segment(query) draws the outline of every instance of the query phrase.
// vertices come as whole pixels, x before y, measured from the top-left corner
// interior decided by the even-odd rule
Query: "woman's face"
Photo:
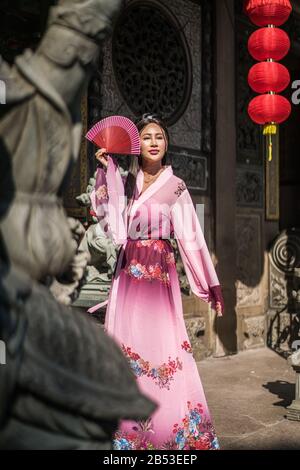
[[[161,160],[164,156],[166,152],[166,139],[165,134],[162,128],[158,125],[154,123],[150,123],[142,129],[140,133],[141,147],[141,154],[142,158],[153,162],[157,162]]]

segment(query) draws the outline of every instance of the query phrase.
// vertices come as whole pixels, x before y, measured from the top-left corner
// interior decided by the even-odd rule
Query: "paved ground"
[[[209,406],[222,449],[243,450],[289,449],[300,450],[300,422],[289,421],[285,418],[286,408],[291,402],[295,395],[295,374],[284,359],[269,349],[265,348],[240,353],[236,355],[222,358],[209,358],[199,363],[199,370]]]

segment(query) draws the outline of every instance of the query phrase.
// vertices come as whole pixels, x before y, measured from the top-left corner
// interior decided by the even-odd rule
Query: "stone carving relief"
[[[265,343],[264,335],[266,330],[265,323],[266,323],[265,316],[258,316],[256,317],[252,317],[244,318],[243,323],[243,332],[245,339],[243,343],[244,349],[250,349],[258,347],[263,347]]]
[[[237,218],[236,230],[237,244],[237,273],[238,281],[236,282],[237,294],[237,305],[241,307],[260,305],[262,301],[261,287],[260,283],[262,274],[261,258],[262,260],[261,245],[261,219],[259,215],[253,214],[249,214],[245,215],[238,215]]]
[[[293,273],[296,268],[299,268],[300,264],[300,229],[290,229],[288,230],[284,230],[276,239],[272,247],[271,252],[271,261],[274,266],[279,270],[285,273]]]
[[[259,305],[261,302],[261,292],[259,287],[248,287],[238,280],[236,283],[237,295],[237,305],[240,306],[250,306]]]
[[[287,282],[285,278],[278,272],[272,269],[271,268],[270,275],[270,292],[271,296],[270,301],[270,306],[273,308],[285,308],[288,302],[287,291]]]
[[[193,352],[193,355],[196,361],[203,359],[203,357],[207,356],[207,348],[204,344],[202,338],[204,334],[206,325],[204,317],[193,317],[195,318],[185,319],[188,335],[190,340]]]
[[[253,168],[251,169],[248,167],[238,167],[237,170],[236,193],[236,198],[238,206],[244,206],[262,208],[263,206],[263,194],[264,188],[263,173],[259,170]]]
[[[300,324],[300,229],[287,229],[280,233],[278,237],[274,240],[269,253],[269,274],[270,310],[268,313],[268,345],[273,348],[287,353],[291,348],[293,341],[299,338]]]
[[[281,309],[288,308],[294,310],[299,310],[298,294],[300,289],[299,280],[300,256],[300,229],[289,229],[282,232],[275,240],[271,248],[269,256],[270,272],[270,276],[269,280],[270,284],[270,307],[276,309]]]
[[[168,158],[171,165],[176,175],[184,180],[187,184],[188,189],[194,193],[199,190],[203,191],[207,191],[208,163],[207,158],[203,157],[199,157],[192,154],[184,150],[175,150],[171,147],[168,152]]]

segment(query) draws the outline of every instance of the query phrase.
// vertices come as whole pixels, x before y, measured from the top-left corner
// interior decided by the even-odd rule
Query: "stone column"
[[[235,40],[234,17],[234,1],[215,0],[216,30],[216,52],[215,56],[216,82],[215,108],[216,136],[215,161],[215,175],[211,175],[215,183],[215,232],[217,264],[217,270],[223,289],[225,304],[225,316],[221,319],[216,318],[214,327],[217,334],[216,339],[215,355],[219,356],[236,352],[237,347],[236,326],[236,291],[235,287],[236,275],[236,236],[235,232],[236,216],[236,193],[235,188],[236,174],[236,135],[235,112]]]

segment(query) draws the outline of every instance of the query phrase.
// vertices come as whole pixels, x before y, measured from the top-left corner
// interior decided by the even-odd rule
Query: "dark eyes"
[[[156,138],[160,140],[163,139],[163,136],[157,136]],[[150,139],[150,136],[146,136],[142,138],[145,139],[143,140]]]

